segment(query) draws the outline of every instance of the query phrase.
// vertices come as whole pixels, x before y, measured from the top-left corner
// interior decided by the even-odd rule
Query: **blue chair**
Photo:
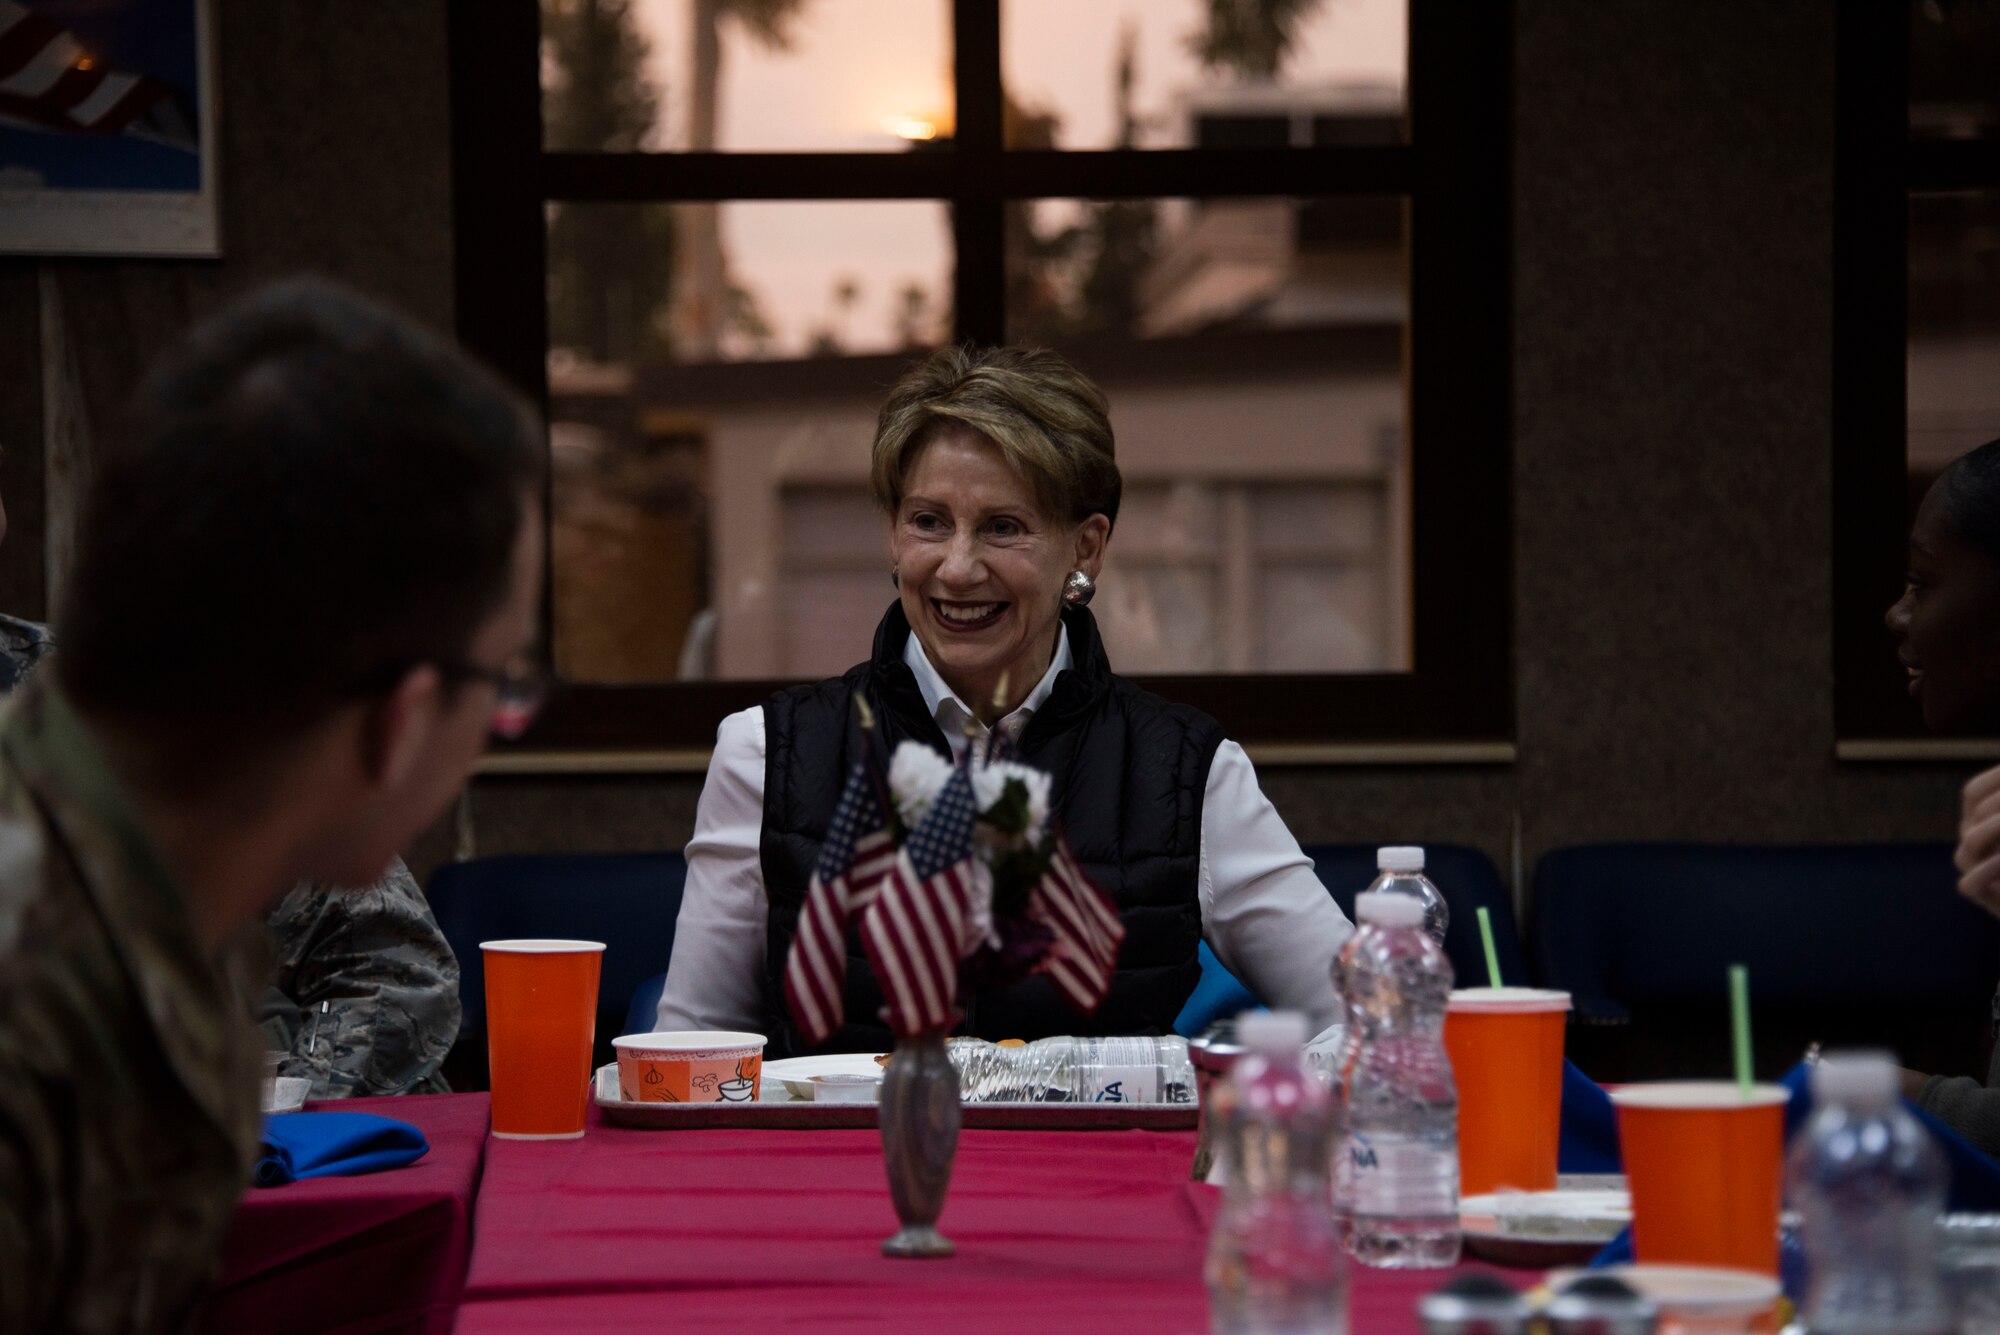
[[[1531,926],[1535,962],[1543,983],[1572,992],[1576,1021],[1570,1029],[1572,1057],[1597,1080],[1726,1075],[1730,1067],[1726,967],[1742,962],[1749,970],[1758,1071],[1772,1076],[1791,1068],[1807,1044],[1889,1046],[1912,1068],[1982,1076],[1989,1009],[2000,968],[2000,922],[1957,895],[1949,844],[1759,845],[1636,843],[1581,846],[1548,852],[1536,868]]]
[[[1196,988],[1185,1003],[1175,1022],[1174,1032],[1184,1037],[1196,1037],[1217,1020],[1232,1017],[1244,1010],[1258,1007],[1262,1004],[1214,955],[1205,941],[1198,946],[1198,957],[1202,972]]]
[[[667,975],[663,972],[643,980],[633,994],[627,1009],[621,1034],[649,1033],[655,1030],[659,1002],[664,990]]]
[[[1444,946],[1460,986],[1486,986],[1489,977],[1476,915],[1479,908],[1488,908],[1503,983],[1526,986],[1529,976],[1510,893],[1490,858],[1478,849],[1459,845],[1427,844],[1425,875],[1439,887],[1451,912]],[[1318,876],[1351,920],[1355,896],[1366,889],[1377,875],[1377,843],[1309,845],[1302,850],[1313,859]]]
[[[611,1061],[610,1038],[629,1031],[622,1027],[635,993],[669,959],[686,876],[686,862],[679,852],[620,854],[540,854],[496,856],[443,865],[433,873],[426,893],[440,926],[460,961],[463,1014],[460,1041],[450,1073],[455,1086],[483,1086],[485,1010],[482,940],[549,937],[597,940],[606,944],[600,972],[596,1061]]]

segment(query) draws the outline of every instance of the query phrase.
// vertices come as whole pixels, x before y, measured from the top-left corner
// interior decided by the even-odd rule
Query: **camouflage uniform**
[[[291,1052],[280,1073],[312,1079],[313,1098],[449,1091],[439,1068],[460,1027],[459,967],[412,876],[399,860],[378,884],[355,892],[308,884],[293,888],[269,916],[278,967],[255,1012],[267,1049]],[[0,695],[20,685],[54,644],[47,626],[0,614]],[[309,1016],[326,1005],[316,1024]]]
[[[266,992],[258,1014],[267,1047],[293,1053],[281,1073],[312,1078],[315,1098],[447,1091],[439,1069],[459,1030],[458,965],[412,875],[399,860],[382,880],[362,891],[305,883],[289,892],[269,917],[279,957],[274,985]]]
[[[256,926],[223,950],[202,942],[186,901],[148,841],[91,737],[50,682],[22,691],[0,717],[0,1331],[146,1332],[179,1329],[212,1264],[259,1144],[259,1046],[246,1009],[268,959]]]

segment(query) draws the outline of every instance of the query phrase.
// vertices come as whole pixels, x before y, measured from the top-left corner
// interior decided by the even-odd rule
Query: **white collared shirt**
[[[1271,1007],[1304,1011],[1313,1032],[1343,1019],[1331,974],[1332,958],[1353,930],[1256,780],[1250,760],[1238,744],[1224,740],[1209,765],[1202,812],[1198,889],[1203,938],[1223,964]],[[763,989],[768,907],[759,859],[767,740],[761,705],[723,719],[697,810],[696,832],[686,848],[687,881],[657,1023],[659,1030],[758,1030],[764,1019]],[[938,674],[912,633],[904,654],[926,704],[958,757],[967,745],[966,719],[973,719],[976,737],[988,731]],[[1014,738],[1051,695],[1057,677],[1073,664],[1065,628],[1060,632],[1050,668],[1019,706],[996,724]]]
[[[972,730],[971,737],[983,741],[991,730],[977,719],[976,713],[954,692],[930,662],[916,634],[908,636],[903,660],[912,672],[929,713],[940,728],[952,749],[953,761],[962,759],[968,744],[968,722]],[[1057,642],[1049,668],[1019,706],[994,725],[1011,741],[1017,741],[1030,718],[1049,698],[1059,675],[1073,663],[1065,626],[1059,621]]]

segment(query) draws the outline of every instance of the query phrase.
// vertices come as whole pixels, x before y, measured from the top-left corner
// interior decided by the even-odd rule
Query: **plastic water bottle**
[[[1205,1271],[1210,1297],[1211,1330],[1220,1335],[1344,1335],[1347,1330],[1347,1266],[1334,1229],[1328,1191],[1328,1171],[1337,1136],[1338,1109],[1329,1090],[1301,1064],[1307,1025],[1298,1012],[1251,1012],[1237,1019],[1237,1040],[1246,1050],[1229,1075],[1227,1096],[1218,1101],[1216,1130],[1227,1183],[1221,1210],[1212,1229]]]
[[[1345,1250],[1352,1251],[1352,1172],[1346,1126],[1352,1078],[1363,1034],[1371,1027],[1364,1006],[1377,994],[1373,971],[1380,953],[1377,940],[1381,931],[1374,910],[1384,901],[1365,893],[1357,898],[1355,916],[1356,930],[1343,945],[1333,962],[1333,982],[1346,1016],[1342,1046],[1331,1066],[1331,1088],[1343,1115],[1343,1137],[1336,1146],[1332,1174],[1332,1198],[1337,1230]]]
[[[1368,888],[1369,893],[1385,892],[1412,896],[1424,905],[1423,925],[1434,941],[1443,946],[1450,919],[1449,907],[1438,888],[1423,874],[1426,860],[1424,849],[1414,846],[1385,846],[1378,849],[1378,875]]]
[[[958,1070],[962,1102],[1013,1102],[1192,1103],[1195,1097],[1195,1077],[1185,1038],[1169,1037],[1052,1037],[1017,1046],[1002,1046],[971,1038],[952,1038],[947,1049]]]
[[[1366,1265],[1389,1268],[1446,1267],[1459,1256],[1457,1095],[1442,1035],[1453,975],[1450,962],[1423,928],[1423,905],[1408,895],[1375,893],[1357,896],[1357,916],[1376,930],[1361,930],[1341,953],[1352,1027],[1359,1030],[1346,1083],[1346,1201],[1351,1252]]]
[[[1800,1320],[1810,1335],[1946,1335],[1954,1326],[1940,1271],[1936,1222],[1945,1205],[1947,1178],[1943,1157],[1922,1126],[1901,1107],[1896,1059],[1886,1052],[1829,1053],[1812,1072],[1815,1111],[1797,1139],[1788,1165],[1789,1189],[1799,1214],[1809,1273]]]

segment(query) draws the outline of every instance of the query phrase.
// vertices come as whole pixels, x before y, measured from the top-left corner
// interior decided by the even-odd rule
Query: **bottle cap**
[[[1877,1105],[1891,1103],[1899,1092],[1899,1074],[1896,1059],[1889,1052],[1877,1050],[1828,1051],[1812,1071],[1812,1091],[1816,1100],[1844,1103]]]
[[[1417,927],[1423,924],[1426,908],[1422,901],[1411,895],[1388,891],[1363,892],[1356,897],[1356,918],[1359,923],[1388,927]]]
[[[1533,1310],[1527,1301],[1505,1282],[1485,1273],[1463,1275],[1420,1301],[1418,1311],[1426,1335],[1513,1335],[1525,1331]]]
[[[1304,1015],[1294,1010],[1244,1012],[1237,1017],[1236,1039],[1246,1050],[1263,1055],[1286,1055],[1295,1057],[1302,1052],[1307,1035],[1307,1027]]]
[[[1246,1050],[1236,1032],[1236,1016],[1215,1020],[1199,1035],[1188,1040],[1188,1046],[1191,1062],[1196,1068],[1213,1072],[1230,1070]]]
[[[1621,1280],[1606,1275],[1588,1275],[1577,1280],[1550,1301],[1543,1311],[1553,1335],[1653,1335],[1659,1313],[1655,1305]]]
[[[1421,846],[1385,846],[1378,849],[1378,870],[1385,872],[1421,872],[1425,866],[1425,852]]]

